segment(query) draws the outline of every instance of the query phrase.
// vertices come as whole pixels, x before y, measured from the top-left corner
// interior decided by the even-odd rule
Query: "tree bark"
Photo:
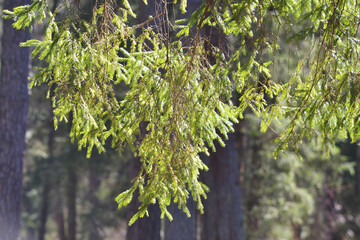
[[[71,163],[69,167],[68,165],[68,179],[67,194],[67,198],[68,222],[67,220],[68,226],[67,224],[68,230],[68,240],[76,240],[77,223],[76,219],[77,213],[76,207],[77,177],[75,169],[75,166]]]
[[[187,206],[190,212],[191,216],[189,219],[186,215],[182,210],[178,208],[177,204],[174,203],[170,205],[168,209],[172,216],[173,216],[173,220],[170,222],[167,218],[165,223],[164,240],[184,240],[182,239],[190,240],[196,240],[196,207],[194,202],[190,196],[187,203]]]
[[[148,209],[149,217],[140,218],[132,225],[128,227],[126,239],[129,240],[161,240],[160,233],[161,226],[160,215],[160,208],[156,205],[150,205]],[[134,214],[138,211],[138,207],[140,206],[140,201],[139,203],[138,199],[139,194],[137,190],[134,194],[133,201],[129,204],[128,222]],[[140,169],[141,165],[139,158],[135,157],[131,162],[131,179],[137,176]]]
[[[20,48],[19,44],[29,39],[30,35],[28,31],[17,31],[13,29],[11,20],[3,20],[3,26],[0,85],[0,151],[0,240],[14,240],[18,239],[20,231],[21,198],[22,194],[22,179],[23,175],[22,171],[25,146],[25,140],[26,124],[28,104],[28,93],[27,82],[28,72],[29,48]],[[30,2],[26,0],[4,0],[4,9],[12,9],[17,6],[26,4]]]
[[[239,172],[238,155],[236,147],[235,134],[229,134],[229,139],[226,143],[226,147],[222,148],[219,144],[216,144],[216,152],[210,155],[208,162],[209,171],[204,174],[205,184],[210,188],[210,192],[208,194],[208,198],[204,201],[205,213],[203,217],[204,230],[203,231],[203,239],[210,240],[241,240],[245,239],[243,225],[243,216],[241,199],[242,199],[239,182]]]

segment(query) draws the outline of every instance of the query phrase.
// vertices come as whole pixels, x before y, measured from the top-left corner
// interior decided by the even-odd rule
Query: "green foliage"
[[[172,219],[166,208],[173,198],[187,214],[186,202],[190,193],[202,211],[201,197],[206,197],[207,187],[198,181],[199,171],[207,168],[199,157],[199,153],[208,153],[209,148],[215,151],[213,141],[218,141],[223,145],[222,137],[226,137],[228,132],[233,130],[232,123],[243,117],[244,110],[249,108],[262,119],[261,130],[265,132],[270,124],[282,118],[292,119],[278,139],[279,144],[275,154],[291,145],[295,145],[305,137],[314,138],[314,128],[321,131],[319,137],[325,148],[328,142],[333,143],[337,137],[346,137],[348,133],[354,142],[360,138],[359,99],[360,94],[359,65],[358,57],[360,52],[359,27],[359,5],[352,1],[295,1],[259,1],[209,0],[193,13],[188,22],[180,21],[171,24],[174,29],[180,29],[175,39],[170,40],[169,35],[154,27],[146,27],[148,22],[137,25],[129,25],[128,16],[136,17],[128,1],[123,1],[124,7],[116,11],[112,1],[103,0],[100,5],[95,6],[92,20],[88,23],[70,15],[73,11],[67,1],[61,6],[68,14],[61,21],[56,17],[58,13],[49,11],[46,1],[34,0],[31,5],[15,8],[13,12],[5,11],[5,17],[15,19],[14,27],[18,29],[32,26],[35,20],[47,22],[43,41],[31,40],[21,45],[33,48],[32,56],[45,61],[48,66],[38,69],[32,80],[31,87],[46,83],[56,90],[52,99],[54,110],[54,122],[72,120],[71,138],[77,139],[80,149],[86,147],[89,158],[94,146],[103,153],[105,143],[111,140],[112,146],[120,151],[127,143],[141,159],[142,168],[130,189],[116,197],[120,208],[131,202],[133,191],[139,189],[142,204],[131,222],[147,214],[147,206],[157,201],[163,214]],[[276,32],[268,31],[266,27],[270,20],[280,29],[289,30],[293,23],[308,22],[307,27],[289,37],[290,42],[311,37],[312,48],[306,57],[299,62],[296,72],[285,82],[272,78],[271,68],[273,55],[281,48]],[[210,46],[206,38],[201,38],[200,31],[205,28],[215,28],[227,35],[239,38],[238,46],[231,55],[219,46]],[[231,104],[233,90],[237,90],[240,94],[238,107]],[[116,89],[120,86],[126,86],[126,95],[123,100],[117,96]],[[186,0],[180,1],[180,11],[185,12]],[[194,38],[189,37],[194,25],[197,33]],[[138,28],[142,28],[140,34],[134,34]]]

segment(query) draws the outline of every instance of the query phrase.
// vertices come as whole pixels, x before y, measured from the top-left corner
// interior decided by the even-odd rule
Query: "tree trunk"
[[[64,219],[63,210],[63,206],[61,194],[58,194],[56,201],[55,217],[55,221],[57,226],[58,239],[61,240],[66,240],[65,233]],[[59,188],[59,185],[58,186]]]
[[[196,240],[196,207],[194,202],[190,196],[187,203],[187,206],[190,212],[191,216],[189,219],[184,212],[180,208],[179,210],[176,203],[171,204],[168,209],[172,216],[173,216],[173,220],[170,222],[167,218],[165,224],[165,233],[164,231],[165,240],[184,240],[182,239],[191,240]]]
[[[329,184],[330,180],[326,178],[323,186],[324,192],[324,240],[332,240],[336,238],[334,238],[335,232],[335,217],[336,219],[335,212],[335,191]]]
[[[97,196],[96,197],[96,193],[101,183],[101,180],[98,174],[99,165],[96,163],[101,161],[96,157],[90,160],[89,179],[89,201],[91,205],[91,214],[90,219],[89,240],[99,240],[103,239],[101,235],[101,231],[100,224],[98,224],[97,216],[96,211],[97,213],[97,207],[99,204],[99,200]]]
[[[39,232],[38,239],[40,240],[44,240],[45,238],[46,229],[46,225],[48,213],[49,205],[48,201],[49,197],[50,185],[48,182],[45,182],[43,187],[42,198],[41,208],[40,217]]]
[[[293,240],[301,240],[301,234],[302,230],[301,225],[294,223],[292,223],[292,224]]]
[[[26,123],[28,104],[28,90],[27,85],[29,52],[29,48],[19,48],[19,43],[28,40],[30,36],[28,31],[17,31],[13,29],[11,20],[3,20],[3,27],[1,64],[0,89],[0,155],[0,240],[14,240],[18,239],[20,231],[20,222],[22,191],[22,172],[25,144]],[[4,0],[4,9],[12,9],[17,6],[26,4],[30,2],[25,0]]]
[[[149,217],[144,216],[144,218],[140,218],[132,225],[128,227],[126,239],[129,240],[160,240],[160,230],[161,226],[160,215],[160,208],[156,205],[150,205],[148,209]],[[138,211],[138,207],[140,206],[140,201],[139,203],[138,199],[139,194],[137,190],[134,194],[133,201],[129,204],[128,222],[134,214]],[[137,176],[140,169],[141,164],[139,158],[135,157],[131,162],[131,179]]]
[[[48,156],[47,160],[45,164],[44,179],[44,183],[42,195],[42,200],[40,218],[39,233],[38,238],[39,240],[43,240],[45,239],[46,229],[46,225],[48,217],[49,205],[49,198],[51,187],[52,181],[50,181],[52,172],[55,171],[53,164],[54,154],[54,146],[55,130],[53,120],[53,114],[51,106],[51,102],[49,108],[49,122],[48,129],[49,127],[48,140]],[[53,95],[53,89],[51,89],[50,97],[50,99]]]
[[[322,239],[323,227],[323,210],[322,212],[323,204],[323,195],[322,191],[317,190],[315,197],[316,195],[315,209],[316,209],[313,213],[312,219],[313,218],[314,219],[312,223],[309,228],[310,230],[308,237],[306,238],[307,240],[318,239]]]
[[[203,239],[210,240],[245,240],[243,226],[243,218],[240,187],[239,184],[239,171],[238,156],[236,147],[235,134],[229,134],[229,139],[226,143],[226,147],[222,148],[219,144],[216,144],[216,152],[211,154],[208,161],[209,171],[204,174],[205,183],[210,189],[208,197],[204,202],[205,212],[203,219],[204,224]]]
[[[360,213],[360,147],[358,144],[356,147],[356,193],[358,204],[358,210]],[[358,143],[359,145],[359,142]]]
[[[77,225],[76,216],[77,216],[76,211],[76,201],[77,181],[77,177],[75,169],[75,166],[69,162],[70,166],[68,166],[68,176],[67,197],[67,203],[68,217],[67,221],[68,225],[67,224],[68,230],[68,240],[76,240],[76,229]]]
[[[258,234],[262,233],[259,229],[259,216],[253,211],[259,206],[259,202],[261,198],[261,194],[260,190],[262,186],[263,182],[263,177],[259,170],[262,169],[262,160],[260,154],[262,147],[260,142],[261,138],[257,136],[253,136],[252,139],[251,154],[251,158],[249,158],[245,167],[246,175],[246,185],[245,190],[246,198],[245,202],[246,214],[246,225],[248,230],[246,234],[247,238],[255,240],[265,237]]]

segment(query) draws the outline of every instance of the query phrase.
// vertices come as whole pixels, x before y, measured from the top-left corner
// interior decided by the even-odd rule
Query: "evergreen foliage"
[[[17,7],[13,11],[5,10],[5,17],[15,19],[14,27],[18,29],[32,27],[35,21],[44,21],[46,25],[44,40],[32,39],[21,45],[25,47],[33,47],[32,57],[45,61],[47,65],[38,69],[32,80],[31,87],[45,83],[54,88],[53,104],[55,125],[60,121],[72,121],[71,138],[78,141],[79,149],[86,148],[89,158],[94,146],[103,153],[106,141],[111,141],[113,147],[120,151],[128,144],[141,159],[142,168],[130,189],[120,194],[116,199],[120,208],[130,203],[134,190],[139,189],[142,205],[130,224],[147,213],[148,205],[157,202],[162,210],[162,216],[172,217],[166,209],[173,199],[189,215],[186,203],[190,193],[202,211],[201,197],[206,197],[207,187],[199,181],[199,171],[208,169],[199,157],[199,153],[209,154],[209,149],[215,150],[213,141],[218,141],[223,145],[223,140],[248,107],[262,120],[261,131],[265,132],[272,122],[279,122],[283,117],[289,119],[289,123],[277,138],[279,143],[275,154],[289,146],[296,146],[305,137],[319,139],[325,147],[339,137],[346,138],[348,133],[354,142],[360,139],[360,74],[359,70],[360,38],[360,5],[354,0],[318,0],[260,1],[208,0],[188,19],[170,21],[167,5],[158,14],[142,24],[132,25],[128,19],[136,16],[127,0],[118,9],[112,0],[97,1],[91,21],[80,20],[76,15],[79,11],[75,1],[66,0],[52,13],[45,0],[34,0],[31,5]],[[296,70],[287,81],[272,78],[271,67],[275,53],[282,47],[278,38],[280,29],[287,34],[293,26],[306,21],[305,28],[287,36],[290,42],[307,38],[311,39],[311,48],[307,55],[299,62]],[[239,44],[230,55],[220,47],[210,46],[211,40],[200,37],[205,28],[212,28],[239,39]],[[150,27],[148,22],[166,19],[163,27]],[[126,97],[120,98],[115,92],[121,86],[126,86]],[[234,89],[239,93],[239,105],[234,105],[232,101]],[[275,32],[268,30],[266,26],[271,21],[279,30]],[[182,12],[186,11],[186,0],[176,5]],[[319,129],[321,134],[316,134],[315,129]],[[66,17],[58,17],[59,13]]]

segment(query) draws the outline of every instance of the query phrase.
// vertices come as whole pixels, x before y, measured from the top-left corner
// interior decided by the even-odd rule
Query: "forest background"
[[[100,154],[94,151],[90,158],[86,158],[86,150],[78,151],[77,146],[71,143],[69,138],[70,126],[59,122],[58,131],[54,130],[53,114],[51,100],[46,100],[47,86],[43,85],[31,89],[26,137],[27,145],[24,164],[24,175],[22,199],[22,239],[58,239],[63,240],[86,239],[186,239],[210,239],[219,235],[221,239],[244,239],[246,234],[246,239],[357,239],[360,234],[360,148],[349,139],[337,141],[335,145],[329,143],[326,149],[315,142],[304,140],[301,145],[287,148],[274,159],[272,154],[278,143],[273,141],[282,130],[280,125],[271,125],[271,131],[261,133],[261,119],[249,110],[245,110],[244,117],[235,126],[235,134],[230,135],[225,149],[216,144],[217,152],[203,158],[210,168],[209,173],[201,173],[200,178],[210,189],[207,200],[203,200],[204,204],[204,214],[197,213],[193,201],[187,202],[192,218],[187,218],[183,212],[177,210],[177,206],[170,205],[170,211],[174,218],[171,223],[166,219],[160,220],[160,213],[156,205],[149,208],[150,218],[140,219],[128,228],[128,223],[138,206],[136,202],[131,206],[118,211],[115,199],[119,193],[131,187],[130,180],[135,177],[140,167],[130,149],[125,148],[121,156],[109,146],[105,145],[106,151]],[[293,28],[293,32],[279,32],[281,48],[274,52],[274,63],[268,67],[272,79],[289,79],[311,46],[313,39],[304,37],[296,40],[290,39],[305,27],[300,24]],[[91,19],[93,1],[80,1],[80,5],[72,7],[81,9],[81,17]],[[134,12],[142,11],[146,21],[149,9],[141,2],[131,2]],[[31,37],[43,40],[44,28],[43,24],[35,24]],[[30,69],[30,75],[34,75],[34,68],[45,63],[33,58]],[[118,98],[124,98],[126,86],[121,86],[116,93]],[[273,31],[277,30],[276,25],[270,20],[267,27]],[[231,237],[232,228],[240,230],[236,238]],[[228,41],[235,45],[242,41],[234,37]],[[48,3],[55,9],[58,1]],[[223,176],[230,177],[221,182]],[[188,0],[189,10],[192,2]],[[235,199],[228,203],[226,199]]]

